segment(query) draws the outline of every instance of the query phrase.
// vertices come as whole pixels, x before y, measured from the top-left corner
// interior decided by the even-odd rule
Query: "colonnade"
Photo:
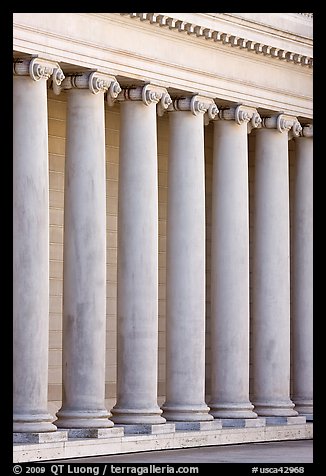
[[[256,109],[243,105],[219,109],[212,98],[196,95],[171,98],[165,88],[153,85],[122,88],[113,76],[95,71],[64,75],[58,63],[37,58],[14,61],[13,140],[13,302],[14,364],[13,389],[15,433],[39,433],[67,429],[111,428],[115,425],[163,425],[167,422],[242,422],[301,416],[312,417],[312,127],[282,113],[261,117]],[[64,225],[63,320],[63,389],[62,406],[55,417],[47,413],[49,301],[49,217],[47,81],[57,95],[64,89],[67,95]],[[104,102],[120,101],[120,142],[118,210],[117,343],[117,403],[109,412],[105,405],[106,244]],[[160,409],[157,399],[158,295],[158,237],[157,114],[169,114],[168,212],[167,217],[167,260],[166,401]],[[205,220],[204,123],[214,121],[212,214],[211,285],[211,394],[209,403],[205,401]],[[256,130],[253,229],[252,314],[249,313],[249,241],[248,134]],[[290,241],[288,139],[295,139],[294,200]],[[253,380],[252,399],[249,394],[249,319],[252,323]],[[290,395],[290,347],[293,352],[293,400]],[[290,242],[293,246],[293,259],[290,263]],[[293,339],[290,343],[290,321]]]

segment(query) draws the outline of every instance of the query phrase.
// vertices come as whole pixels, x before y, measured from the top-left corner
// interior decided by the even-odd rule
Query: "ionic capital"
[[[115,77],[107,74],[96,71],[90,72],[84,72],[71,74],[67,75],[66,79],[62,82],[62,89],[68,90],[76,88],[77,89],[89,89],[93,94],[106,93],[107,91],[107,101],[111,106],[121,90],[120,86]]]
[[[162,116],[165,110],[167,110],[172,101],[171,97],[165,88],[151,84],[146,84],[145,86],[141,86],[133,87],[123,88],[117,98],[118,101],[142,101],[146,105],[157,104],[157,109],[158,115]]]
[[[301,136],[309,138],[312,138],[313,136],[313,125],[311,124],[307,124],[302,127]]]
[[[35,57],[31,59],[23,59],[19,58],[13,60],[13,74],[20,76],[30,76],[34,81],[38,81],[42,79],[48,80],[51,76],[51,82],[55,93],[58,94],[58,89],[65,77],[58,63],[41,58]]]
[[[253,128],[261,127],[262,120],[256,109],[254,108],[242,105],[237,105],[239,106],[220,110],[218,115],[214,120],[232,120],[239,124],[247,123],[247,129],[249,134]]]
[[[209,121],[215,118],[218,113],[218,109],[213,99],[203,96],[197,95],[193,95],[195,96],[190,96],[174,99],[168,109],[170,111],[189,111],[196,116],[200,114],[205,114],[205,124],[208,124]]]
[[[288,132],[289,136],[289,140],[300,135],[302,130],[302,127],[297,118],[293,116],[282,114],[269,117],[264,117],[262,121],[261,127],[272,129],[277,129],[281,133]]]

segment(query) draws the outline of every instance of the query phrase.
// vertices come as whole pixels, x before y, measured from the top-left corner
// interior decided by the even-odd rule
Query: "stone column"
[[[296,409],[300,415],[305,415],[308,421],[313,419],[313,132],[312,125],[303,127],[302,136],[295,138],[295,156],[294,177],[292,231],[291,235],[292,241],[292,265],[291,269],[292,283],[292,296],[293,378],[293,399]]]
[[[248,148],[247,133],[262,122],[256,110],[241,105],[237,107],[221,111],[214,122],[213,175],[212,198],[212,234],[211,271],[211,390],[210,413],[217,418],[222,418],[222,425],[257,425],[257,415],[252,411],[253,407],[249,400],[249,237],[248,172]],[[244,421],[247,419],[256,419],[254,423]]]
[[[49,203],[47,81],[52,75],[54,82],[59,82],[65,77],[57,64],[40,58],[14,60],[13,97],[13,413],[13,432],[53,432],[57,429],[52,422],[54,418],[47,412],[48,370],[49,288]]]
[[[119,86],[112,77],[96,72],[69,75],[62,84],[63,88],[67,90],[67,136],[65,174],[64,254],[63,297],[63,404],[57,415],[57,426],[63,428],[88,430],[114,426],[108,418],[110,414],[105,407],[106,288],[106,218],[104,94],[112,84],[120,91]],[[78,432],[73,436],[88,436],[87,431]]]
[[[125,88],[118,97],[121,101],[120,155],[119,172],[118,237],[118,281],[117,304],[118,333],[117,384],[117,402],[112,411],[114,423],[149,428],[153,425],[165,423],[157,402],[158,318],[158,196],[157,161],[157,143],[156,122],[157,106],[165,108],[171,100],[165,89],[148,84],[143,87]]]
[[[204,140],[204,113],[208,111],[212,118],[217,114],[217,108],[213,100],[198,96],[194,96],[175,100],[169,114],[170,131],[169,140],[167,231],[167,264],[166,297],[167,312],[166,319],[166,400],[163,406],[163,416],[168,420],[178,422],[205,422],[213,419],[205,400],[205,215]],[[182,428],[177,423],[175,428]]]
[[[281,114],[277,116],[264,118],[262,127],[256,130],[255,157],[255,199],[253,227],[252,313],[253,323],[253,400],[256,414],[267,417],[267,422],[288,420],[288,417],[298,415],[289,396],[290,388],[290,289],[289,234],[289,192],[288,147],[289,131],[297,135],[302,127],[294,117]],[[273,420],[269,417],[285,417]]]

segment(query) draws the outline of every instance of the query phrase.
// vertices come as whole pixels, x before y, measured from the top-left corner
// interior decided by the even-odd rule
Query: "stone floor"
[[[76,458],[61,460],[55,460],[55,463],[117,463],[207,463],[292,463],[313,463],[313,440],[299,440],[293,441],[286,441],[255,443],[206,447],[140,452],[138,453],[92,457]]]

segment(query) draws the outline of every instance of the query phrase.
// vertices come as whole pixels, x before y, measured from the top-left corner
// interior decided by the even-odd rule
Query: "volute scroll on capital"
[[[302,137],[313,138],[313,125],[311,124],[305,124],[302,128],[302,130],[300,136]]]
[[[172,102],[172,100],[167,90],[163,87],[149,83],[143,86],[139,86],[123,88],[117,98],[118,101],[141,101],[147,106],[151,104],[157,104],[157,111],[158,115],[162,116],[165,110],[167,110],[169,106]]]
[[[172,112],[175,111],[189,111],[196,116],[203,113],[205,120],[205,126],[209,123],[210,120],[213,120],[218,113],[218,109],[215,103],[214,99],[208,97],[197,95],[193,95],[174,99],[168,108],[168,111]]]
[[[89,72],[84,72],[78,73],[68,74],[66,78],[62,84],[61,89],[68,90],[76,88],[77,89],[88,89],[92,94],[106,93],[107,97],[107,101],[109,105],[113,105],[114,101],[117,97],[121,90],[121,88],[115,77],[111,75],[97,71],[93,71]]]
[[[288,132],[288,136],[289,140],[294,138],[299,137],[302,131],[302,127],[300,123],[296,117],[288,115],[281,113],[281,114],[273,116],[268,117],[264,117],[262,121],[261,127],[278,130],[281,133]]]
[[[262,120],[259,114],[256,109],[251,107],[240,104],[238,106],[220,110],[218,116],[214,119],[219,120],[233,120],[239,125],[244,124],[242,123],[247,123],[247,130],[249,134],[252,129],[260,127]]]
[[[58,89],[65,77],[58,63],[36,56],[31,59],[29,58],[20,58],[14,59],[13,64],[13,74],[19,76],[28,76],[35,81],[39,81],[43,79],[47,80],[51,78],[51,83],[53,87],[55,93],[58,94]]]

